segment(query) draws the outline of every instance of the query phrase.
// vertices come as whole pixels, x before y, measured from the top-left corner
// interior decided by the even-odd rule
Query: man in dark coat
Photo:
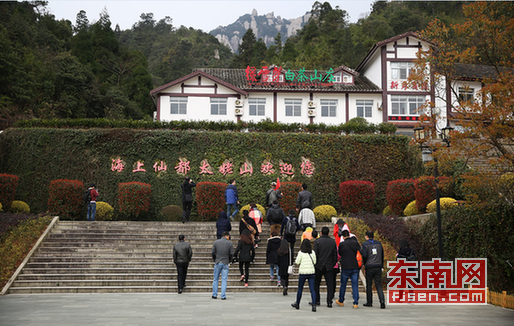
[[[282,222],[285,217],[285,214],[283,210],[278,204],[278,200],[274,200],[276,201],[273,201],[273,205],[268,209],[266,216],[267,221],[270,225],[270,236],[273,231],[281,232],[280,231],[280,227],[281,229]]]
[[[361,251],[362,256],[366,272],[366,289],[367,303],[362,306],[371,307],[373,298],[372,291],[372,283],[374,280],[381,307],[381,309],[385,309],[385,300],[381,282],[383,265],[384,265],[384,253],[382,245],[380,241],[374,239],[374,233],[371,231],[367,231],[365,237],[367,241],[363,243]]]
[[[289,243],[291,252],[290,257],[290,266],[293,265],[294,257],[294,250],[296,239],[296,233],[292,234],[287,233],[287,224],[290,219],[296,229],[296,231],[298,231],[300,227],[298,221],[295,216],[295,210],[291,209],[289,212],[289,215],[285,218],[283,220],[280,231],[280,236],[284,239]]]
[[[337,247],[334,239],[329,237],[329,227],[323,227],[321,231],[321,237],[315,240],[313,249],[316,254],[317,259],[315,267],[315,282],[316,296],[317,300],[320,300],[320,285],[322,276],[324,276],[327,286],[327,307],[332,308],[332,300],[334,296],[334,285],[332,284],[334,279],[333,274],[334,267],[337,261]],[[320,301],[315,303],[319,306]]]
[[[339,306],[344,306],[346,288],[348,279],[350,279],[352,284],[353,304],[354,309],[358,308],[359,293],[358,286],[359,271],[360,271],[356,257],[357,253],[360,249],[360,245],[355,237],[350,237],[348,230],[343,230],[342,233],[343,240],[339,246],[339,254],[341,257],[340,264],[341,262],[341,283],[340,287],[339,298],[336,302]]]
[[[308,185],[305,183],[302,184],[302,189],[303,189],[299,194],[297,198],[296,207],[296,211],[300,211],[304,208],[308,208],[312,209],[313,207],[313,197],[311,193],[307,189]]]
[[[232,228],[231,223],[227,216],[226,212],[222,211],[221,213],[220,211],[219,217],[216,223],[217,233],[217,239],[221,239],[223,232],[227,231],[228,232],[232,231]]]
[[[189,262],[191,261],[192,255],[192,249],[190,244],[185,241],[185,236],[181,234],[178,238],[179,242],[175,244],[173,251],[173,259],[176,266],[177,271],[178,289],[178,293],[181,294],[185,284]]]

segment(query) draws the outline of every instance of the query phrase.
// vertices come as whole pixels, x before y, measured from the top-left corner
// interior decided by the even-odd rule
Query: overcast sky
[[[129,29],[139,20],[142,13],[154,13],[154,19],[158,21],[166,16],[171,17],[173,26],[178,27],[182,25],[209,32],[219,26],[226,26],[236,21],[239,17],[256,9],[259,15],[263,15],[274,12],[275,17],[280,16],[285,19],[290,19],[300,17],[312,8],[315,0],[278,0],[274,1],[260,0],[247,1],[243,0],[227,0],[223,1],[209,0],[189,0],[185,1],[177,0],[146,1],[124,0],[49,0],[47,8],[51,13],[55,15],[56,19],[66,19],[75,24],[77,13],[81,10],[85,11],[90,23],[97,21],[103,8],[107,8],[113,30],[118,23],[122,30]],[[334,9],[337,5],[341,9],[346,10],[350,16],[350,21],[355,22],[363,15],[370,12],[370,5],[374,2],[370,0],[363,0],[359,1],[351,0],[334,1],[328,0]],[[318,0],[322,3],[326,1]]]

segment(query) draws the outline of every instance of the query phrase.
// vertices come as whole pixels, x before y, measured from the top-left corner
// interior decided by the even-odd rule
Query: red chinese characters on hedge
[[[407,261],[403,258],[396,261],[388,263],[389,270],[387,276],[392,279],[388,284],[388,298],[389,304],[487,304],[487,258],[458,258],[454,261],[442,261],[438,258],[431,261]]]
[[[116,158],[118,159],[112,159],[111,170],[111,171],[116,172],[122,172],[125,166],[123,162],[120,158]]]

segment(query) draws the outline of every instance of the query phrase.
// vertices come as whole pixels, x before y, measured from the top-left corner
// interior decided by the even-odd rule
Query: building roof
[[[353,84],[331,83],[316,81],[311,81],[303,83],[297,82],[260,82],[260,79],[256,82],[248,82],[245,69],[204,68],[198,68],[193,71],[201,71],[205,73],[245,91],[284,91],[307,92],[369,92],[374,93],[381,92],[381,89],[368,79],[367,77],[359,75],[356,71],[346,67],[339,67],[333,70],[336,72],[343,71],[353,74],[355,82]],[[302,71],[307,75],[315,75],[321,71],[309,70]],[[300,70],[291,70],[291,72],[298,74]]]
[[[494,66],[488,65],[464,64],[459,63],[454,65],[454,73],[457,78],[461,80],[476,81],[481,81],[488,78],[495,80],[498,76],[498,72]],[[509,71],[514,72],[512,68],[500,67],[500,72],[504,72]]]

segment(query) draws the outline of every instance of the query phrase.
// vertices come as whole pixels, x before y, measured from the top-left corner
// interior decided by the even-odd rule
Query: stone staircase
[[[212,292],[212,283],[213,263],[211,257],[212,244],[216,239],[215,222],[192,222],[184,224],[177,222],[129,222],[125,221],[107,222],[59,221],[28,262],[10,288],[8,293],[24,294],[29,293],[68,293],[177,292],[176,270],[172,257],[172,250],[180,234],[184,234],[193,249],[193,259],[189,266],[185,292]],[[281,292],[282,288],[278,287],[276,281],[271,283],[269,275],[269,265],[265,264],[266,242],[269,232],[269,225],[263,225],[262,241],[256,251],[255,263],[251,264],[250,271],[249,287],[245,288],[240,279],[238,264],[232,264],[229,271],[228,292]],[[232,236],[234,248],[237,244],[239,222],[234,222]],[[298,276],[290,277],[290,292],[296,292]],[[326,293],[325,281],[322,281],[321,293]],[[347,291],[351,292],[350,282]],[[333,224],[326,223],[331,229]],[[364,291],[362,284],[359,291]]]

